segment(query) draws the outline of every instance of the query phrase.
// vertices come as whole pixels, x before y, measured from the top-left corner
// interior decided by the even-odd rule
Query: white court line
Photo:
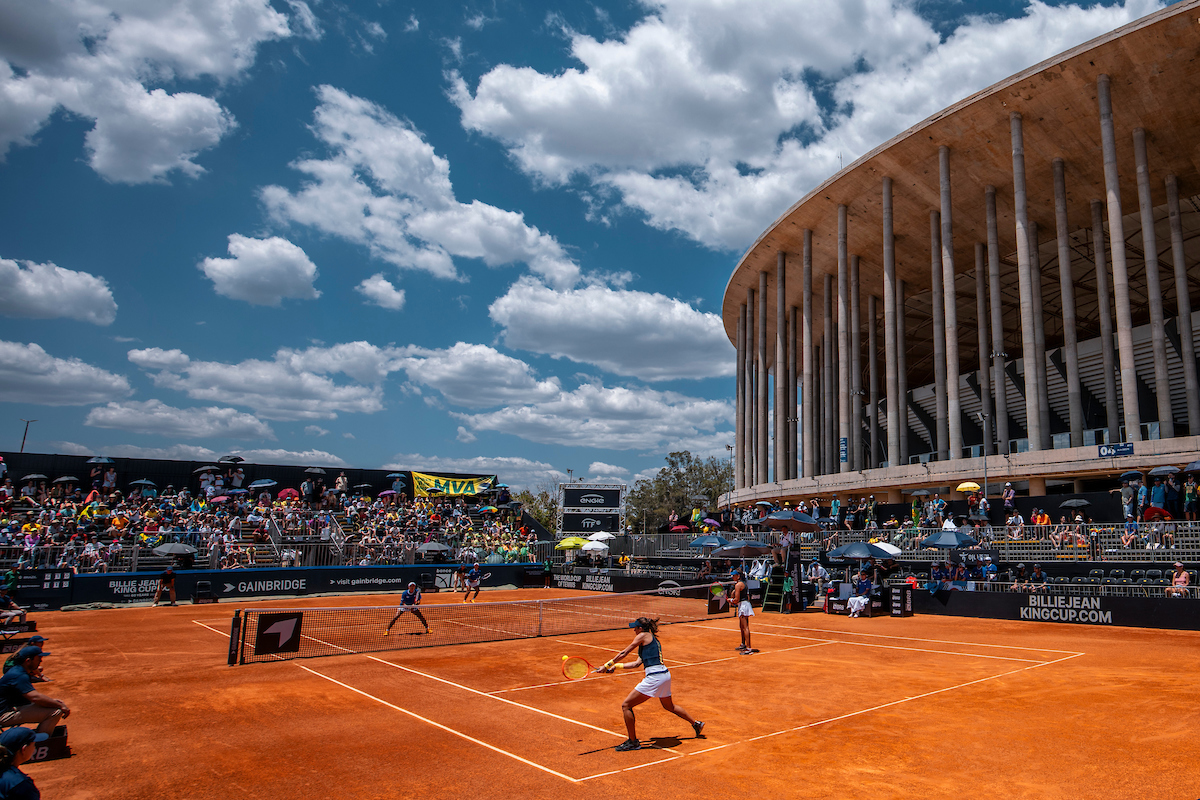
[[[830,644],[838,644],[855,647],[863,647],[899,650],[914,652],[935,654],[954,655],[973,658],[1040,663],[1051,663],[1041,659],[1018,658],[1014,657],[938,650],[863,642],[844,641],[833,639],[820,639],[816,637],[781,634],[759,631],[757,635],[818,641]],[[732,632],[732,628],[727,631]]]
[[[851,635],[919,642],[998,648],[1076,655],[1081,654],[1074,651],[1035,647],[1024,647],[1012,645],[992,644],[976,642],[965,642],[949,640],[941,640],[851,631],[843,631],[766,623],[758,623],[755,627],[772,627],[793,630],[818,632],[827,634],[836,633]]]
[[[377,662],[481,696],[488,697],[507,704],[550,717],[624,739],[626,737],[624,733],[620,733],[555,714],[551,712],[487,693],[458,683],[373,656],[367,655],[368,658]]]
[[[209,630],[217,633],[224,636],[226,638],[231,638],[229,633],[212,627],[196,620],[190,620],[194,623]]]
[[[692,757],[738,745],[812,728],[866,714],[883,709],[1012,675],[1021,672],[1056,664],[1084,655],[1086,653],[1074,653],[1052,661],[1045,661],[994,675],[935,690],[868,708],[786,729],[781,730],[689,753],[682,753],[680,757]],[[624,772],[674,759],[665,759],[661,761],[583,777],[580,782]]]
[[[574,778],[495,746],[448,727],[403,708],[302,665],[295,665],[310,673],[395,710],[454,735],[542,771],[573,783],[579,783],[579,779]]]

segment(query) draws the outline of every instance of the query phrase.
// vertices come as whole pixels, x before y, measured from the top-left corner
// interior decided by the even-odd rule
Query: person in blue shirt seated
[[[38,723],[38,732],[49,734],[53,732],[56,725],[70,714],[69,708],[63,701],[51,698],[35,690],[30,677],[37,673],[44,655],[50,655],[37,646],[25,646],[13,658],[14,665],[0,680],[0,727],[20,725],[30,723]]]
[[[848,601],[848,607],[850,611],[849,617],[856,617],[860,616],[861,612],[869,606],[872,584],[866,571],[860,571],[857,575],[857,580],[855,584],[855,593]]]
[[[998,569],[996,565],[992,560],[990,556],[984,556],[983,576],[986,581],[995,581],[998,577]]]
[[[36,751],[37,744],[50,738],[46,733],[36,733],[28,728],[14,727],[0,734],[0,798],[7,800],[40,800],[40,792],[30,778],[21,771],[18,767],[32,759]]]

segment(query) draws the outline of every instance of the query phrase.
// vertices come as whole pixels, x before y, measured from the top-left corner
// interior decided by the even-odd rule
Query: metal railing
[[[1092,597],[1168,598],[1169,580],[1154,582],[1112,582],[1101,579],[1085,580],[1078,582],[1037,584],[1033,589],[1021,587],[1010,580],[953,582],[943,587],[955,590],[980,592],[1036,594],[1059,596]],[[1200,599],[1200,586],[1180,587],[1187,593],[1177,599]],[[905,582],[903,578],[893,576],[887,580],[887,585],[900,585]],[[917,584],[923,590],[929,585],[927,580]]]

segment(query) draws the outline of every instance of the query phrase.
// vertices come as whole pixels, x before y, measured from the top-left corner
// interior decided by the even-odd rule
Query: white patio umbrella
[[[609,532],[598,532],[587,537],[590,541],[599,542],[613,539],[617,537]]]
[[[588,541],[582,548],[583,551],[606,551],[609,549],[608,545],[603,542],[597,541]]]

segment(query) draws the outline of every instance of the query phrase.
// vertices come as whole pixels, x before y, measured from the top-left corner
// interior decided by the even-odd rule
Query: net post
[[[538,636],[542,637],[544,604],[541,600],[537,601],[538,611]]]
[[[241,638],[242,625],[241,610],[235,610],[231,623],[230,637],[228,657],[228,665],[232,666],[237,664],[239,659]]]

